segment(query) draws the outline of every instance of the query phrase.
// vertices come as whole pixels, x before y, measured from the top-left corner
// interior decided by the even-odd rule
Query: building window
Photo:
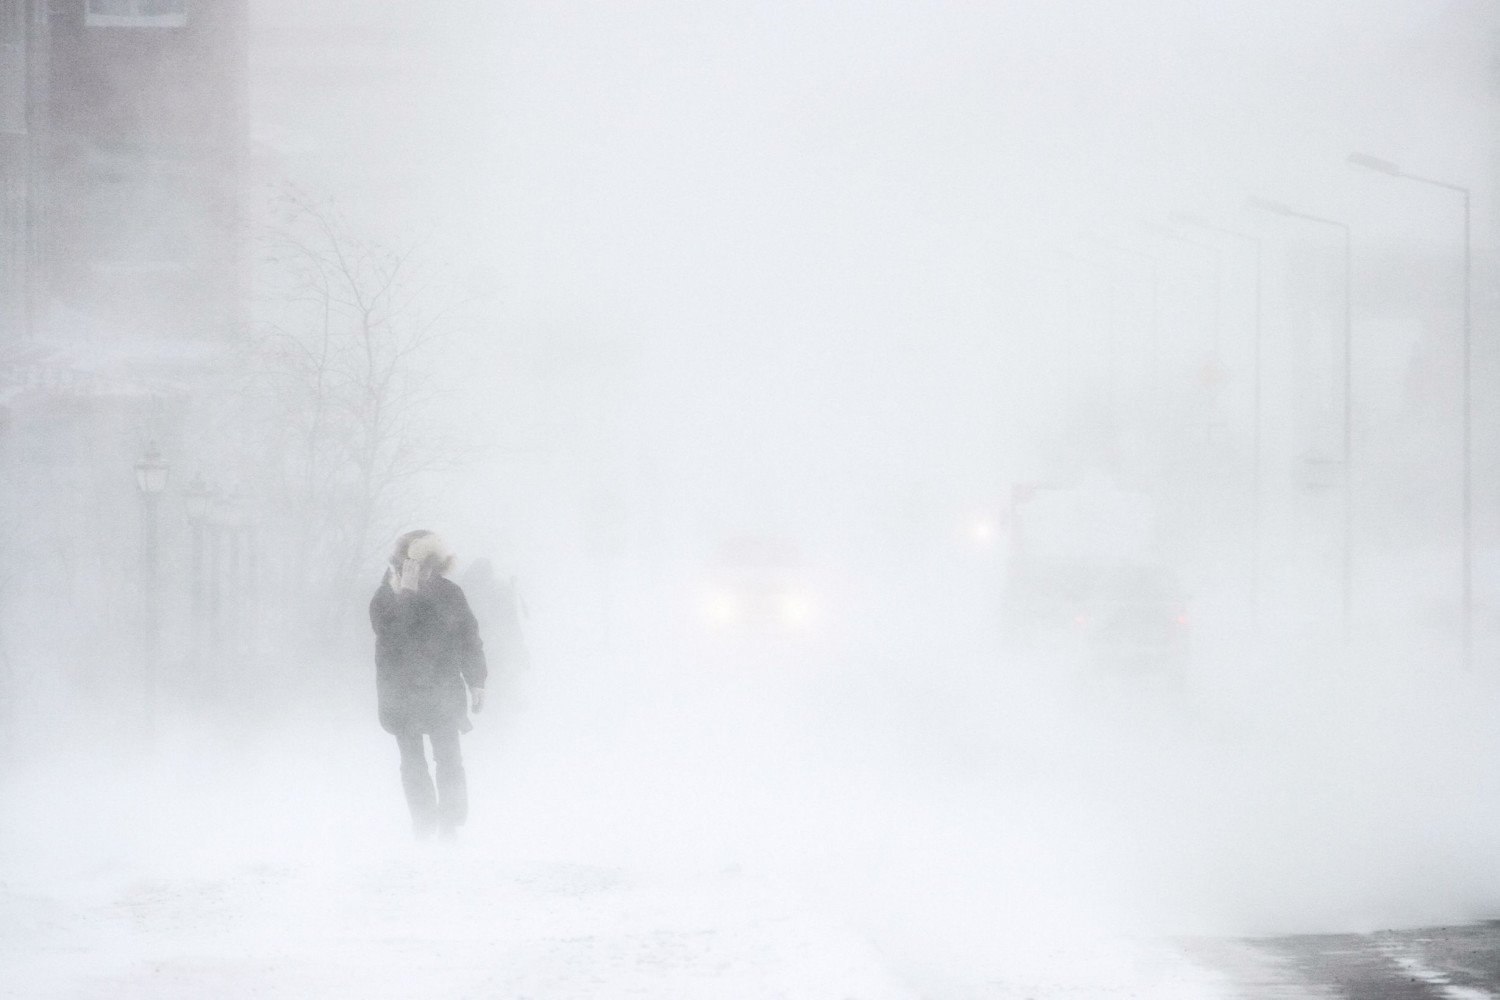
[[[86,25],[98,27],[182,27],[186,22],[186,10],[187,0],[87,0],[86,15]]]
[[[28,70],[24,0],[0,0],[0,133],[22,134],[26,132],[27,76]]]

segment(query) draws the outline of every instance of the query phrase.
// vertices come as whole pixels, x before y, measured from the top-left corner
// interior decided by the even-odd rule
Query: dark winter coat
[[[470,731],[465,687],[483,687],[488,673],[475,618],[460,586],[436,574],[418,589],[396,593],[388,583],[382,583],[370,603],[370,616],[376,639],[376,677],[380,725],[390,733]]]

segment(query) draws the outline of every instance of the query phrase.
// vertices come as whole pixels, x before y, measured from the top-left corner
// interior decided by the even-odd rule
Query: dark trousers
[[[436,784],[429,773],[422,732],[399,733],[396,737],[400,753],[402,782],[414,829],[418,836],[429,835],[435,827],[448,833],[466,821],[468,805],[465,774],[457,730],[429,733],[434,759]]]

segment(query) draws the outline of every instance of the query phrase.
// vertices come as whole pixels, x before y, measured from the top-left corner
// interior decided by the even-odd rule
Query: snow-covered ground
[[[821,908],[792,886],[739,871],[641,871],[574,863],[502,859],[473,842],[431,850],[392,849],[388,855],[335,864],[251,864],[214,878],[167,871],[89,890],[6,879],[0,960],[7,971],[0,995],[33,998],[449,997],[926,998],[1156,997],[1201,1000],[1214,997],[1213,980],[1161,945],[1086,937],[1046,942],[995,938],[988,969],[911,965],[836,912]]]
[[[5,938],[6,996],[158,998],[241,997],[621,997],[910,996],[865,940],[798,904],[783,891],[729,873],[647,878],[612,868],[498,859],[472,845],[438,851],[393,850],[389,856],[339,864],[253,864],[217,878],[165,874],[131,881],[108,893],[60,893],[45,886],[7,884]]]
[[[1174,935],[1395,926],[1482,918],[1493,899],[1493,682],[1380,667],[1312,675],[1289,661],[1200,660],[1191,690],[1064,682],[1021,663],[1002,671],[956,648],[884,647],[834,659],[770,645],[697,660],[582,656],[506,688],[464,740],[473,812],[457,843],[414,844],[406,825],[393,741],[378,729],[363,671],[294,712],[227,705],[217,719],[170,712],[151,750],[115,748],[99,720],[58,719],[0,779],[0,996],[21,998],[358,997],[982,998],[1119,997],[1215,1000],[1224,985],[1171,944]]]
[[[163,726],[153,751],[100,754],[97,741],[32,757],[0,783],[0,996],[33,998],[324,997],[1016,998],[1141,996],[1212,1000],[1215,980],[1123,916],[1100,876],[1113,860],[1088,854],[1087,821],[1054,780],[1020,759],[1000,786],[979,749],[926,742],[924,717],[953,718],[951,704],[911,702],[906,733],[888,731],[884,695],[794,676],[727,672],[686,684],[680,672],[600,668],[493,706],[464,741],[474,807],[457,843],[413,843],[407,830],[392,744],[360,697],[254,723],[242,711],[217,724]],[[827,709],[844,691],[844,717]]]

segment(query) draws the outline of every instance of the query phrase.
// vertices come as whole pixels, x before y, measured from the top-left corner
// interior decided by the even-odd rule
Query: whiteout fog
[[[0,0],[0,503],[0,947],[15,995],[375,995],[970,996],[977,989],[1214,996],[1214,978],[1160,942],[1176,936],[1358,930],[1488,919],[1500,903],[1497,794],[1496,267],[1500,14],[1492,3],[644,3],[358,4],[329,0]],[[491,702],[464,740],[473,813],[459,840],[441,850],[412,844],[391,741],[377,726],[368,604],[395,536],[414,527],[440,531],[464,567],[485,558],[516,591],[525,652],[493,650]]]

